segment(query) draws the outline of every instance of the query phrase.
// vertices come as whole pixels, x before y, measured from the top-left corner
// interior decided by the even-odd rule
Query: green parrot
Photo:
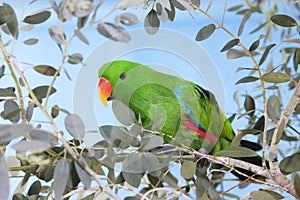
[[[178,145],[184,145],[192,148],[196,150],[204,149],[207,153],[213,155],[221,150],[230,146],[231,142],[235,136],[232,126],[218,105],[216,100],[213,94],[194,83],[185,79],[156,71],[149,67],[138,63],[124,60],[117,60],[105,64],[101,66],[98,72],[99,77],[98,88],[98,93],[103,104],[107,107],[107,101],[114,99],[120,101],[131,109],[137,117],[135,118],[141,120],[143,127],[148,128],[152,127],[159,120],[156,130],[162,133],[166,142]],[[242,141],[240,145],[245,146],[253,143],[246,141]],[[261,161],[254,161],[256,164],[261,165]]]

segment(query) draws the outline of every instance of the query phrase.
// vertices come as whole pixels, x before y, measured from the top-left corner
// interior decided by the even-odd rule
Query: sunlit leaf
[[[76,36],[83,42],[88,45],[89,45],[89,42],[86,36],[84,36],[82,32],[76,29],[75,31],[74,31]]]
[[[67,115],[64,121],[65,126],[67,130],[73,137],[79,139],[81,141],[85,134],[85,127],[83,122],[81,118],[76,114],[69,114],[71,115]]]
[[[267,112],[269,117],[274,120],[278,120],[280,118],[281,108],[281,102],[278,96],[274,95],[273,95],[269,97],[267,101]]]
[[[47,10],[43,9],[39,11],[37,11],[25,17],[24,22],[30,24],[39,24],[44,22],[51,16],[51,12]]]
[[[160,23],[160,21],[157,15],[157,13],[153,8],[147,15],[145,18],[144,24],[144,28],[147,33],[151,35],[152,35],[156,34],[159,29]]]
[[[8,199],[10,192],[9,187],[8,170],[8,169],[5,158],[6,157],[2,156],[0,158],[0,174],[1,180],[0,195],[0,199]]]
[[[107,23],[100,22],[97,26],[97,31],[102,35],[106,37],[115,41],[124,42],[128,42],[131,40],[131,36],[130,35],[125,29],[120,26],[110,23],[105,22]]]
[[[266,82],[273,83],[282,83],[287,82],[291,80],[290,78],[287,74],[280,72],[270,72],[272,73],[267,73],[263,75],[262,75],[261,79]]]
[[[58,105],[54,105],[51,109],[51,116],[53,119],[57,117],[59,113],[59,109]]]
[[[190,179],[193,178],[196,171],[196,163],[192,161],[184,161],[181,166],[180,171],[181,176],[186,179]]]
[[[277,15],[270,16],[272,17],[270,18],[272,22],[280,26],[285,27],[292,27],[297,25],[297,23],[295,19],[289,16],[281,14],[277,14]]]
[[[33,69],[37,72],[46,76],[54,76],[57,71],[54,67],[47,65],[36,65],[38,66],[34,66]],[[59,73],[56,75],[59,76]]]
[[[206,39],[212,35],[216,28],[217,27],[213,24],[208,24],[210,25],[205,26],[199,30],[196,36],[196,41],[201,41]]]
[[[75,165],[76,171],[79,177],[83,184],[86,188],[90,188],[91,182],[91,178],[89,174],[76,162],[75,161]]]
[[[262,191],[252,191],[250,194],[253,200],[275,200],[275,198],[270,194],[266,192]]]
[[[285,126],[285,120],[282,120],[278,126],[278,131],[276,137],[276,142],[275,140],[276,144],[278,144],[283,134],[283,133]]]
[[[229,49],[226,54],[227,59],[233,59],[240,58],[246,56],[248,55],[244,52],[246,51],[234,49]]]
[[[248,148],[242,147],[231,147],[224,149],[217,153],[217,156],[222,156],[235,157],[239,158],[240,157],[250,157],[257,156],[257,153],[254,151]]]
[[[221,53],[222,52],[226,51],[230,49],[238,44],[240,40],[237,38],[235,39],[233,39],[226,43],[225,46],[221,49]]]
[[[127,25],[135,25],[139,23],[139,20],[134,14],[130,13],[126,12],[128,13],[123,13],[119,16],[117,17],[117,21],[120,21],[122,24]]]
[[[268,55],[270,50],[272,49],[270,48],[272,48],[277,44],[271,44],[267,46],[259,62],[259,65],[262,65],[266,59]]]
[[[252,76],[247,76],[240,79],[240,80],[235,83],[235,84],[246,83],[250,82],[254,82],[259,79],[259,78]]]
[[[244,29],[245,23],[247,22],[251,15],[251,11],[246,11],[248,12],[245,12],[244,16],[240,24],[238,31],[238,35],[239,37],[242,33]]]
[[[144,0],[134,0],[136,1],[128,0],[121,0],[115,7],[114,9],[120,9],[122,10],[130,7],[140,5],[138,4],[144,3]]]
[[[67,184],[69,177],[69,165],[66,159],[66,158],[63,157],[59,162],[55,168],[54,173],[54,182],[53,182],[55,198],[57,199],[61,199]]]
[[[32,45],[37,44],[39,40],[36,38],[32,38],[28,39],[22,42],[25,44],[28,45]]]
[[[68,58],[67,62],[71,64],[77,64],[82,62],[83,61],[83,57],[81,53],[75,53],[73,54],[68,56]]]
[[[295,153],[290,156],[285,157],[280,163],[279,166],[281,170],[284,174],[287,174],[299,171],[300,169],[300,153]]]

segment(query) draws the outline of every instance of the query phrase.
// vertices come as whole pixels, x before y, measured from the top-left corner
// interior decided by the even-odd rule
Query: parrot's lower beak
[[[111,83],[106,79],[102,77],[100,77],[98,84],[98,93],[101,100],[103,104],[103,105],[107,106],[107,100],[110,100],[111,99],[112,87]]]

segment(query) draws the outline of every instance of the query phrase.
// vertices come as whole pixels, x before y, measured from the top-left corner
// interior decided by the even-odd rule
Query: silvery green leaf
[[[147,33],[151,35],[154,35],[159,30],[160,22],[159,17],[158,19],[157,13],[153,8],[147,15],[145,18],[144,24],[144,28]]]
[[[50,18],[51,14],[51,12],[47,10],[43,9],[38,11],[37,11],[25,17],[26,18],[22,21],[29,24],[39,24],[44,22],[48,19]]]
[[[132,125],[135,121],[135,115],[133,111],[130,108],[120,101],[116,100],[113,100],[112,103],[112,109],[115,116],[118,120],[121,123],[126,126],[128,126]]]
[[[4,107],[3,115],[2,117],[6,118],[4,119],[8,119],[13,123],[17,123],[20,119],[20,112],[19,105],[13,100],[7,100],[6,102],[5,100]]]
[[[11,148],[15,149],[18,152],[24,152],[28,151],[35,152],[41,152],[51,147],[51,143],[50,145],[49,142],[47,142],[35,140],[29,141],[23,140],[19,142],[12,145]]]
[[[130,13],[126,12],[128,13],[124,13],[117,17],[116,20],[118,22],[120,22],[125,25],[135,25],[139,23],[139,20],[134,14]]]
[[[102,35],[106,37],[115,41],[124,42],[128,42],[131,40],[131,36],[130,35],[125,29],[120,26],[110,23],[104,22],[106,23],[100,22],[97,26],[97,31]]]
[[[66,159],[66,158],[63,157],[59,162],[55,168],[54,173],[54,182],[53,182],[55,198],[57,199],[61,199],[62,196],[68,181],[69,177],[69,165]]]
[[[27,124],[15,124],[13,125],[1,125],[0,128],[0,141],[3,142],[7,142],[11,141],[11,140],[21,136],[25,136],[31,129],[32,131],[32,126],[31,126]]]
[[[5,158],[6,157],[2,156],[0,158],[0,174],[1,180],[0,195],[0,199],[8,199],[10,193],[9,192],[9,184],[8,173],[8,169]]]
[[[122,0],[116,5],[115,5],[114,9],[120,9],[122,10],[130,7],[140,5],[138,4],[144,3],[144,0],[134,0],[136,1],[128,0]]]
[[[78,175],[81,181],[86,188],[90,188],[91,182],[91,178],[89,174],[76,162],[75,163],[75,168]]]
[[[67,115],[64,121],[65,126],[67,130],[73,137],[79,139],[81,141],[85,134],[85,127],[83,122],[81,118],[76,114],[69,114],[71,115]]]
[[[146,136],[142,138],[141,145],[141,149],[145,151],[147,151],[159,146],[161,146],[163,143],[164,142],[162,137],[157,135],[152,135],[150,136]]]

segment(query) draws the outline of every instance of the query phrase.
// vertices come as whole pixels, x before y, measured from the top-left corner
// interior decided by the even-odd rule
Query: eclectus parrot
[[[106,106],[108,100],[116,100],[120,101],[131,109],[137,117],[135,118],[141,120],[143,127],[150,128],[159,118],[159,125],[155,128],[164,135],[164,141],[172,144],[188,146],[196,150],[203,149],[207,152],[212,155],[221,150],[230,146],[231,142],[235,136],[232,126],[218,105],[216,100],[213,94],[196,84],[185,79],[156,71],[149,67],[138,63],[124,60],[117,60],[104,64],[98,71],[99,78],[98,87],[98,92],[102,103]],[[252,145],[252,142],[242,140],[241,145],[243,146]],[[261,160],[259,159],[253,162],[258,165],[261,165]],[[254,144],[253,148],[257,148]]]

